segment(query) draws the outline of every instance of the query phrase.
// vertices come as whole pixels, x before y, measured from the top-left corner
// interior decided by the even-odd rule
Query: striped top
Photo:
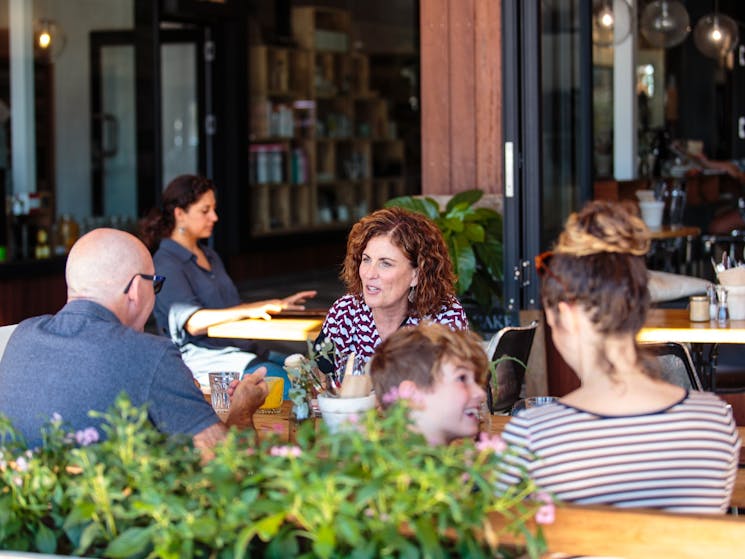
[[[659,412],[627,416],[603,416],[566,405],[560,402],[525,410],[510,420],[503,433],[504,439],[517,453],[506,458],[507,462],[525,467],[536,484],[560,500],[577,503],[654,508],[686,513],[713,513],[726,511],[734,485],[740,442],[730,408],[712,393],[692,391],[677,403]],[[510,468],[503,481],[510,483],[517,482],[517,469]]]

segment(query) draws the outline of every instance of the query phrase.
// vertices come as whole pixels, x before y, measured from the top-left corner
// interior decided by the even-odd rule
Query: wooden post
[[[501,194],[503,186],[502,127],[501,0],[422,0],[420,9],[421,47],[422,163],[422,189],[424,194],[450,194],[478,187],[488,193]]]

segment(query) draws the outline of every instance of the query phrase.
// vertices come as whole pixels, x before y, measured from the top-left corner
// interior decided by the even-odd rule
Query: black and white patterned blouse
[[[320,362],[319,367],[327,374],[335,369],[342,370],[346,361],[345,356],[353,352],[362,358],[365,363],[370,359],[375,349],[381,342],[371,310],[360,295],[347,294],[336,301],[329,310],[316,343],[317,344],[324,340],[329,340],[334,344],[335,352],[338,361],[334,364]],[[414,326],[424,319],[445,325],[454,330],[464,330],[468,328],[468,323],[464,308],[454,296],[448,305],[443,305],[437,314],[424,317],[408,316],[400,326]]]

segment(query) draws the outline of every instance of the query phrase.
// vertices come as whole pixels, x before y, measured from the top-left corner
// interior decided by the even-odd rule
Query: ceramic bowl
[[[376,399],[374,393],[368,396],[353,398],[345,398],[333,397],[322,394],[319,395],[317,400],[323,419],[330,431],[335,432],[345,423],[349,422],[350,418],[358,416],[375,407],[376,403]]]

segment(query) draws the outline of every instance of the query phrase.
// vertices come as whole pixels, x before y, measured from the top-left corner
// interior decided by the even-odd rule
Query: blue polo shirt
[[[104,438],[99,419],[88,417],[88,410],[106,411],[122,391],[126,392],[135,406],[148,405],[148,417],[156,428],[165,433],[194,435],[220,420],[194,384],[190,370],[184,364],[177,349],[168,339],[136,331],[122,324],[111,311],[93,301],[75,300],[68,302],[58,314],[35,317],[21,322],[13,332],[0,363],[0,413],[6,415],[25,438],[30,447],[41,446],[40,428],[56,412],[73,430],[94,426]]]

